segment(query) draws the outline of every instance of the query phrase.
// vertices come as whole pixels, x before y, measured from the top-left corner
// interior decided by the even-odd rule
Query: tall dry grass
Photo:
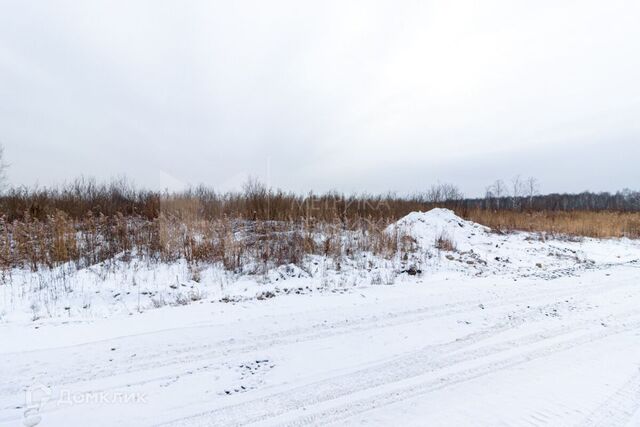
[[[306,255],[322,255],[338,260],[367,251],[383,257],[405,256],[416,248],[410,236],[390,235],[384,232],[386,226],[412,211],[426,211],[436,207],[450,208],[460,216],[502,231],[517,230],[602,238],[613,237],[640,238],[640,212],[565,210],[492,210],[489,203],[480,208],[473,200],[453,200],[437,203],[424,196],[401,197],[390,194],[347,196],[336,193],[299,195],[270,189],[256,181],[249,181],[241,192],[220,194],[204,187],[198,187],[181,193],[167,194],[138,190],[124,181],[100,185],[91,180],[79,180],[61,189],[13,189],[0,197],[0,268],[24,267],[34,269],[54,267],[69,263],[79,268],[115,259],[139,258],[167,262],[183,259],[190,263],[219,263],[229,270],[238,271],[249,268],[257,273],[279,265],[300,262]]]
[[[341,216],[328,220],[305,217],[294,220],[280,221],[224,217],[220,219],[201,218],[198,213],[198,204],[184,202],[153,219],[119,214],[110,217],[88,213],[83,218],[75,219],[60,211],[39,220],[26,215],[20,220],[9,221],[0,216],[0,267],[5,270],[16,267],[33,269],[52,268],[69,263],[80,268],[111,260],[136,258],[167,262],[185,259],[189,264],[218,263],[228,270],[260,273],[277,266],[291,263],[300,264],[306,255],[322,255],[339,261],[367,252],[389,259],[395,256],[405,256],[416,249],[410,236],[388,234],[384,228],[396,218],[389,218],[377,221],[372,218],[346,221]],[[640,238],[640,213],[594,212],[528,212],[471,210],[462,215],[467,219],[486,225],[496,230],[542,232],[552,236],[559,235],[584,236],[599,238],[621,237]]]
[[[118,214],[111,217],[89,214],[80,219],[75,219],[60,211],[41,220],[26,216],[20,220],[9,221],[0,216],[0,267],[6,270],[17,267],[33,269],[52,268],[69,263],[79,268],[117,259],[142,259],[166,262],[185,260],[191,264],[205,263],[218,264],[231,271],[265,272],[271,268],[291,263],[298,264],[308,255],[322,255],[339,261],[366,252],[387,258],[394,257],[405,248],[405,236],[385,232],[385,222],[363,221],[348,227],[339,218],[329,221],[306,219],[283,221],[247,220],[239,218],[203,219],[185,212],[174,215],[162,212],[157,218],[149,219],[139,216],[126,216]]]
[[[618,238],[622,237],[635,238],[640,238],[640,213],[636,212],[628,213],[622,212],[558,211],[523,212],[503,210],[499,211],[475,209],[467,211],[463,216],[467,219],[488,226],[493,229],[504,231],[517,231],[542,232],[554,235],[564,235],[600,238]]]

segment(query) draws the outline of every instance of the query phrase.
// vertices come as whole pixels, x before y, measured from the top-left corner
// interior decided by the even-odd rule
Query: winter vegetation
[[[479,257],[477,249],[465,248],[458,237],[458,223],[481,224],[496,233],[520,237],[517,231],[527,232],[528,239],[575,241],[585,238],[636,238],[640,236],[639,193],[627,191],[614,194],[540,195],[536,180],[515,178],[509,187],[500,180],[490,186],[484,199],[467,199],[455,185],[435,184],[422,193],[409,196],[329,193],[301,195],[269,188],[253,178],[247,181],[240,192],[219,193],[203,186],[176,193],[139,190],[123,179],[103,185],[86,178],[58,188],[7,188],[0,197],[0,279],[4,290],[11,289],[5,312],[14,312],[13,307],[28,304],[31,317],[90,312],[97,309],[84,290],[88,277],[98,292],[110,288],[116,300],[126,297],[131,300],[125,311],[137,311],[169,304],[181,305],[202,299],[214,287],[218,299],[230,298],[228,284],[245,280],[264,283],[280,276],[321,277],[320,287],[330,287],[328,283],[393,283],[397,274],[439,269],[440,260],[489,265],[495,260]],[[446,224],[429,223],[419,236],[429,235],[429,242],[420,242],[411,228],[397,225],[421,212],[444,212]],[[262,296],[261,290],[249,295]],[[118,290],[124,283],[126,291]]]
[[[13,268],[46,269],[69,263],[82,268],[119,257],[157,261],[219,264],[229,271],[245,270],[248,265],[255,272],[262,272],[281,265],[298,264],[305,255],[322,255],[337,260],[366,252],[389,259],[405,249],[406,236],[390,236],[384,231],[387,226],[412,212],[427,211],[439,207],[450,209],[461,217],[502,232],[523,231],[543,233],[547,236],[560,235],[603,238],[618,237],[636,238],[640,236],[640,193],[635,192],[538,195],[536,180],[529,179],[526,186],[516,177],[510,195],[506,194],[506,185],[499,181],[492,185],[485,199],[466,199],[455,186],[447,184],[434,185],[424,193],[405,197],[393,195],[360,195],[348,196],[338,193],[298,195],[268,188],[256,180],[249,180],[242,191],[221,194],[202,186],[180,193],[164,193],[136,189],[124,180],[105,184],[83,179],[61,188],[10,188],[0,196],[0,267],[5,271]],[[448,246],[444,235],[441,244]]]

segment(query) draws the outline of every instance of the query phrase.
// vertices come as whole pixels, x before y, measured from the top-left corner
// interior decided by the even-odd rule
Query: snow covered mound
[[[422,248],[434,247],[436,240],[442,237],[445,237],[451,240],[459,250],[465,251],[472,249],[472,244],[476,237],[482,236],[486,239],[491,230],[487,227],[458,217],[454,212],[448,209],[436,208],[426,212],[413,212],[407,215],[388,227],[387,232],[393,232],[396,230],[401,233],[407,234],[415,238],[418,244]]]
[[[423,271],[456,271],[470,273],[475,275],[492,274],[515,274],[519,276],[537,276],[547,278],[554,278],[597,265],[623,263],[638,259],[640,255],[640,248],[637,242],[625,240],[599,240],[584,238],[548,239],[539,234],[522,232],[506,233],[495,233],[488,227],[459,218],[452,210],[437,208],[427,212],[413,212],[388,227],[387,232],[392,233],[397,231],[400,237],[407,235],[414,239],[418,248],[417,253],[410,255],[406,267],[412,266]],[[451,245],[438,245],[438,239],[446,239]]]

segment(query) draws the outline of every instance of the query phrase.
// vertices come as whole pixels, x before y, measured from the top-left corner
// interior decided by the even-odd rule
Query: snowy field
[[[413,214],[394,224],[414,236],[418,250],[406,259],[382,260],[363,253],[361,262],[347,262],[339,268],[320,258],[311,258],[302,266],[283,266],[261,277],[230,276],[212,267],[201,270],[199,283],[189,279],[184,265],[147,266],[115,263],[107,273],[96,268],[50,276],[22,271],[12,272],[11,280],[0,287],[0,426],[81,426],[377,425],[456,426],[609,426],[640,425],[640,242],[627,240],[555,239],[524,233],[503,235],[458,218],[449,211],[437,210]],[[433,242],[445,233],[456,245],[455,251],[436,250]]]

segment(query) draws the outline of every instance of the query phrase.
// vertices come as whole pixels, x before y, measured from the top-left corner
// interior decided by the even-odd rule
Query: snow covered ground
[[[419,247],[410,257],[387,262],[364,255],[365,262],[334,270],[321,259],[309,259],[308,265],[282,267],[261,278],[231,278],[213,269],[203,271],[199,284],[170,276],[185,266],[171,266],[126,273],[124,264],[95,280],[81,279],[86,271],[59,282],[60,288],[49,308],[34,316],[32,305],[47,293],[25,272],[15,272],[12,285],[1,285],[3,321],[0,325],[0,425],[58,426],[81,425],[127,426],[294,425],[506,425],[595,426],[640,425],[640,243],[628,240],[548,239],[525,233],[502,235],[459,219],[447,210],[410,215],[395,225],[410,231]],[[149,288],[167,300],[180,293],[201,292],[183,304],[150,304]],[[441,252],[433,247],[435,239],[444,232],[455,242],[456,252]],[[412,267],[421,274],[401,273]]]

